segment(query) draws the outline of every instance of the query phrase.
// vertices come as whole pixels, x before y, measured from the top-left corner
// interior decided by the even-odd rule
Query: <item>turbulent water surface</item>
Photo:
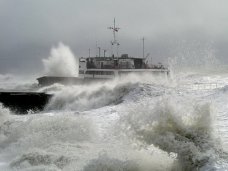
[[[121,80],[115,80],[110,82],[87,85],[66,86],[58,84],[41,88],[30,82],[18,79],[11,75],[0,75],[1,82],[0,89],[28,89],[38,91],[52,92],[54,96],[41,113],[31,113],[27,115],[17,115],[0,104],[0,170],[29,170],[38,171],[42,170],[87,171],[135,171],[194,170],[228,170],[228,74],[224,72],[195,72],[189,73],[178,73],[169,78],[144,75],[139,77],[131,76]]]

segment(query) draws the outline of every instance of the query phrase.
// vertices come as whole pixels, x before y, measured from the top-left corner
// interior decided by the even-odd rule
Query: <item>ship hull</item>
[[[31,111],[31,112],[35,112],[43,110],[48,102],[52,96],[53,95],[39,92],[0,92],[0,103],[2,103],[4,107],[10,108],[10,110],[16,113],[21,114],[25,114]]]
[[[83,84],[87,84],[99,81],[99,82],[102,81],[111,80],[108,78],[87,78],[71,77],[60,77],[54,76],[56,77],[52,76],[45,76],[43,77],[37,78],[38,82],[40,86],[47,86],[57,83],[67,85],[72,85]]]

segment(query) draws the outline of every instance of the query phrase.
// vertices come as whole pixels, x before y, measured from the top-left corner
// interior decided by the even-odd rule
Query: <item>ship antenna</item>
[[[115,22],[115,17],[114,19],[114,23],[113,27],[109,27],[107,28],[113,31],[113,41],[111,41],[112,48],[115,44],[117,47],[117,57],[118,55],[118,46],[120,45],[118,41],[117,42],[116,34],[120,28],[116,27]],[[114,57],[114,52],[113,55]]]

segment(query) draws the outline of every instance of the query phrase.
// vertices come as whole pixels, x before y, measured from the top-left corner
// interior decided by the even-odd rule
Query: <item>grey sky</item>
[[[37,72],[43,69],[41,59],[48,56],[51,47],[58,44],[58,42],[62,42],[70,47],[76,56],[87,56],[89,47],[91,52],[95,56],[95,45],[97,40],[99,46],[103,49],[110,49],[111,31],[106,28],[113,24],[113,18],[116,18],[117,25],[121,28],[118,35],[121,46],[120,53],[128,53],[133,56],[138,56],[142,54],[142,44],[141,37],[145,37],[146,50],[153,58],[153,62],[166,62],[167,58],[183,54],[186,49],[198,52],[200,48],[205,49],[212,49],[216,57],[227,63],[228,47],[228,0],[0,0],[0,74],[11,72]]]

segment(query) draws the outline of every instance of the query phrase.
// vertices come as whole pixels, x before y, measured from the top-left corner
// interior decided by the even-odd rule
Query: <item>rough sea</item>
[[[107,82],[97,82],[92,84],[76,85],[66,85],[56,84],[45,87],[39,87],[35,79],[42,74],[36,76],[5,74],[0,74],[0,91],[32,91],[49,93],[54,95],[42,111],[38,112],[30,111],[25,115],[14,112],[0,104],[0,171],[224,171],[228,170],[228,67],[220,65],[214,65],[216,60],[210,54],[200,61],[198,55],[190,58],[180,58],[182,63],[175,59],[170,61],[170,76],[164,74],[156,75],[131,75]],[[57,47],[52,48],[49,57],[43,60],[45,73],[51,75],[74,75],[78,69],[77,60],[68,46],[61,43]]]
[[[224,171],[228,169],[228,69],[219,71],[188,71],[172,73],[169,78],[163,75],[158,76],[146,75],[137,76],[131,75],[124,78],[103,83],[97,83],[86,85],[64,85],[56,84],[46,87],[38,87],[35,81],[12,75],[0,75],[0,87],[2,91],[9,89],[14,90],[30,90],[55,94],[42,112],[29,111],[27,115],[16,114],[0,104],[0,170],[5,171],[168,171],[215,170]]]

